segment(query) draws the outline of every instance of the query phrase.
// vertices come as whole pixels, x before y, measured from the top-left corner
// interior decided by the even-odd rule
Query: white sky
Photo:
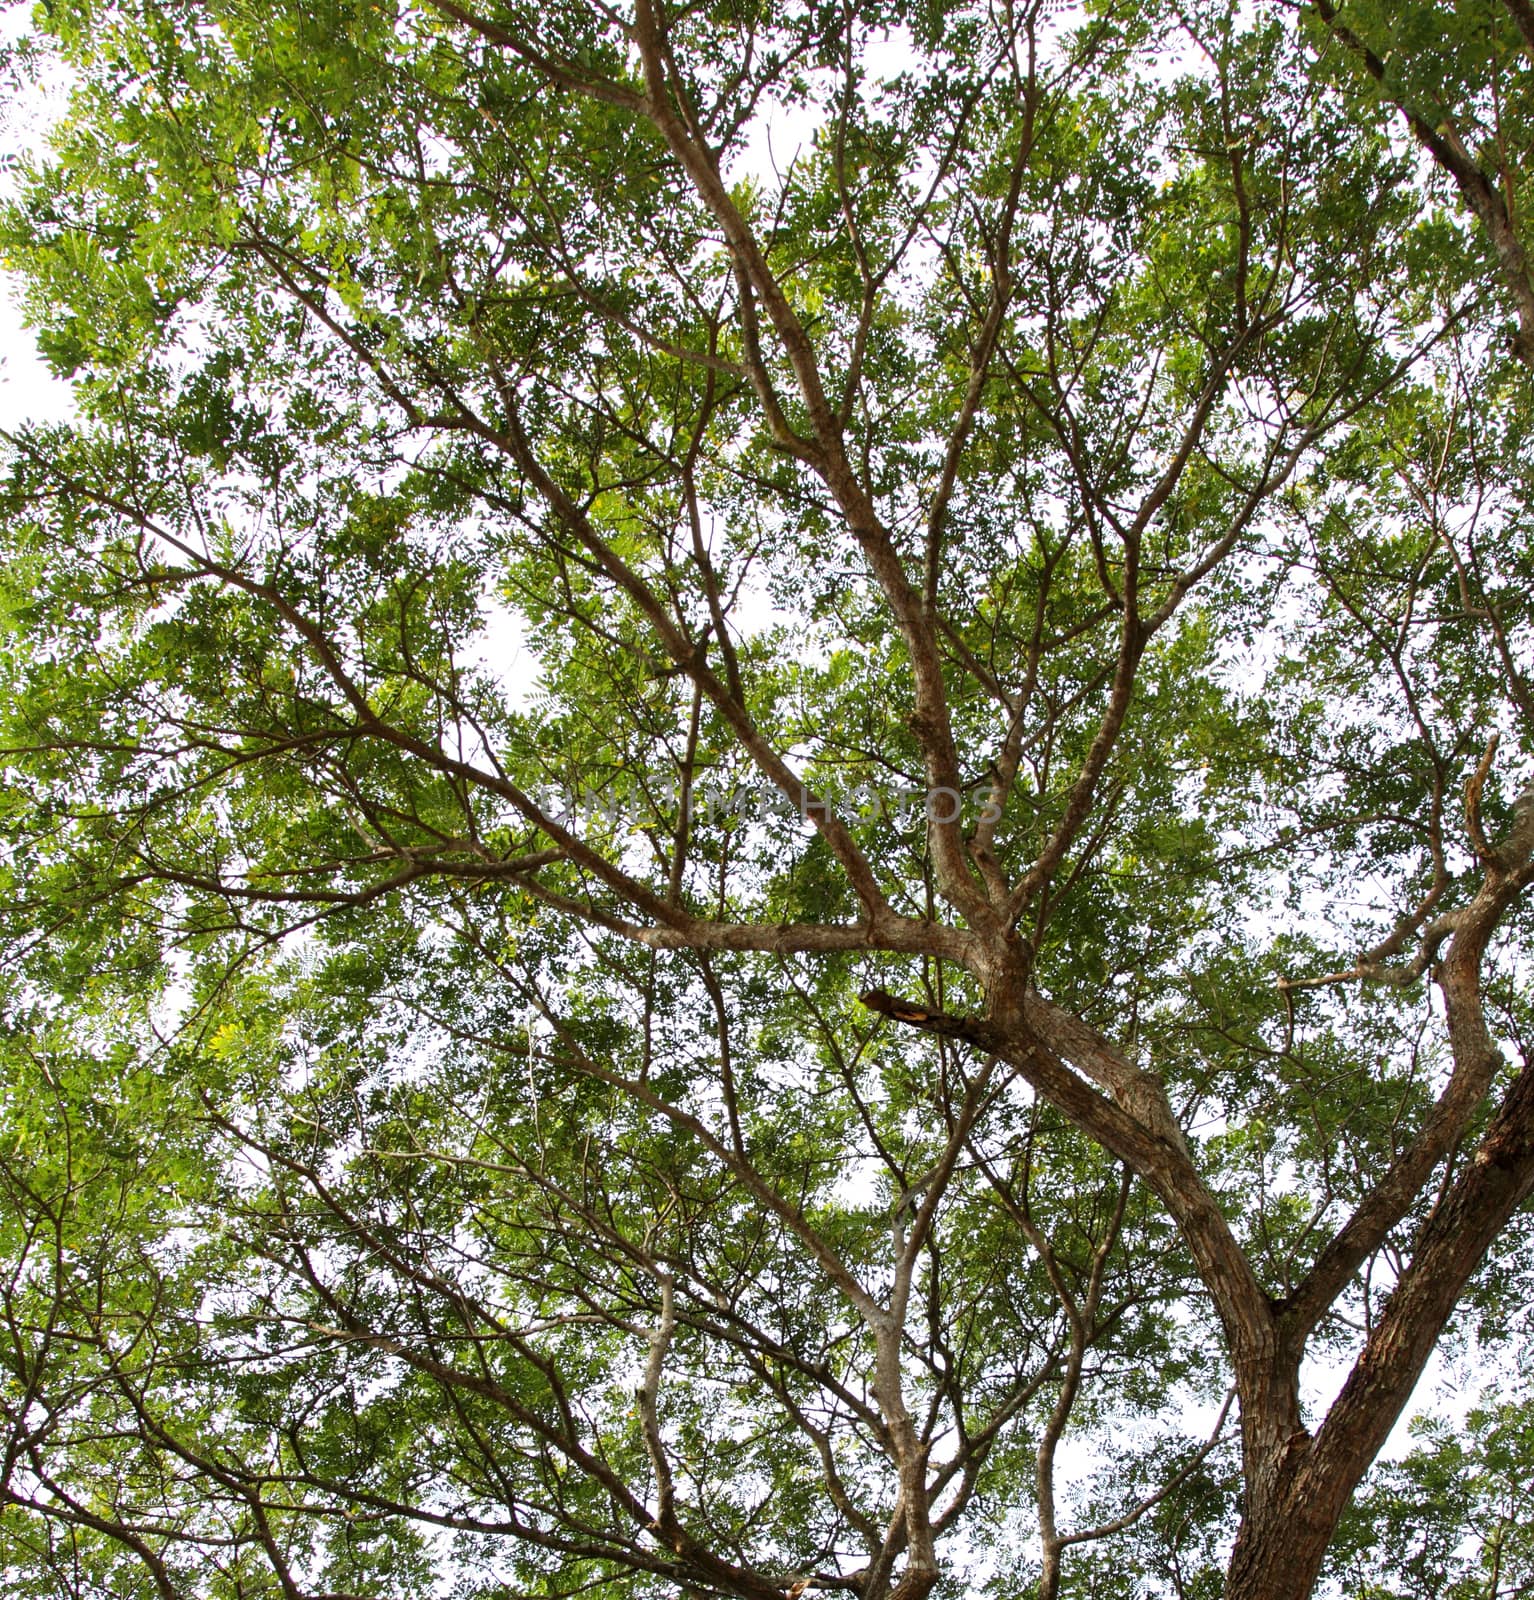
[[[63,421],[73,413],[71,386],[54,376],[36,353],[32,332],[24,327],[15,299],[15,281],[10,273],[0,274],[0,429],[10,431],[27,421]]]

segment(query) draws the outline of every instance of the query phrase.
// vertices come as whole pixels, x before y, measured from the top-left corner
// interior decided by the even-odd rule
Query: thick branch
[[[1294,1360],[1298,1361],[1305,1340],[1353,1275],[1408,1212],[1437,1164],[1455,1147],[1503,1062],[1486,1023],[1481,996],[1481,963],[1493,932],[1523,889],[1534,841],[1534,795],[1524,794],[1515,805],[1515,826],[1497,849],[1485,849],[1491,864],[1476,900],[1442,920],[1454,936],[1436,974],[1443,999],[1454,1066],[1448,1083],[1413,1142],[1392,1161],[1387,1171],[1323,1251],[1282,1310],[1282,1326]],[[1424,950],[1436,950],[1437,940],[1424,943]]]

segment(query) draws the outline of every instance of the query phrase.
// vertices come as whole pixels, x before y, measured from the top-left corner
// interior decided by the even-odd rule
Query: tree
[[[634,1595],[1310,1595],[1346,1509],[1440,1341],[1519,1339],[1534,1184],[1534,1021],[1527,994],[1534,846],[1530,389],[1534,32],[1524,0],[1428,5],[842,4],[40,0],[12,80],[64,79],[70,105],[3,216],[6,261],[24,276],[41,349],[75,382],[79,421],[6,441],[2,1551],[16,1593],[113,1596]],[[1432,1502],[1434,1561],[1455,1557],[1454,1519],[1495,1494],[1525,1415],[1490,1403],[1476,1426],[1351,1511],[1326,1582],[1391,1584],[1359,1530]],[[1341,1363],[1341,1392],[1303,1405],[1302,1375]],[[1451,1445],[1482,1476],[1443,1489]]]

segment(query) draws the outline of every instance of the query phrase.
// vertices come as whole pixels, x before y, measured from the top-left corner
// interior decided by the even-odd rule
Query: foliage
[[[1534,1143],[1529,883],[1534,880],[1534,298],[1525,246],[1534,132],[1534,19],[1523,0],[1453,6],[1162,4],[526,4],[521,0],[38,0],[12,88],[63,70],[70,103],[0,215],[0,246],[78,419],[6,438],[0,590],[3,1080],[0,1096],[0,1569],[17,1594],[78,1597],[631,1596],[1228,1595],[1503,1593],[1526,1579],[1527,1412],[1497,1398],[1359,1486],[1437,1344],[1525,1352]],[[1350,1374],[1327,1409],[1301,1403],[1326,1371]]]
[[[1345,1593],[1362,1597],[1419,1596],[1483,1597],[1524,1592],[1534,1576],[1530,1538],[1530,1486],[1534,1481],[1534,1433],[1527,1395],[1469,1409],[1464,1434],[1438,1420],[1413,1429],[1422,1441],[1404,1459],[1385,1468],[1354,1507],[1339,1534],[1335,1558]]]

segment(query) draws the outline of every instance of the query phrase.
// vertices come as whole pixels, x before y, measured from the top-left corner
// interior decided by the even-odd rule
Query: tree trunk
[[[1534,1193],[1534,1070],[1526,1065],[1515,1079],[1488,1130],[1452,1188],[1423,1227],[1412,1259],[1315,1439],[1297,1432],[1284,1452],[1252,1450],[1256,1429],[1247,1433],[1247,1510],[1231,1557],[1224,1600],[1309,1600],[1338,1520],[1401,1413],[1466,1284],[1514,1210]]]
[[[1223,1592],[1225,1600],[1309,1600],[1322,1568],[1337,1516],[1320,1514],[1316,1504],[1295,1506],[1287,1502],[1282,1508],[1274,1508],[1257,1520],[1244,1521],[1232,1555]]]

